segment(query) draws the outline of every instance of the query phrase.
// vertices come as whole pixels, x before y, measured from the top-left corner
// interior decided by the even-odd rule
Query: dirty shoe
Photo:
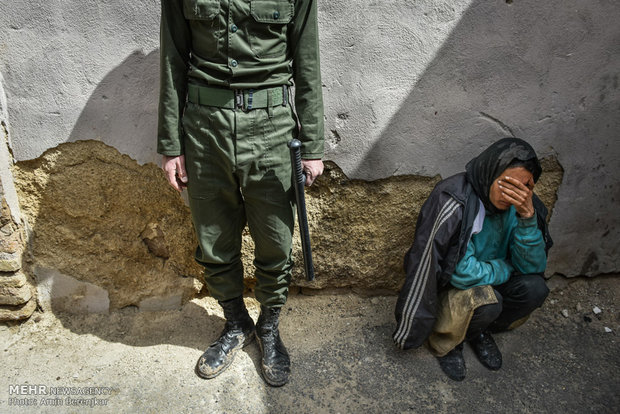
[[[280,308],[268,308],[261,305],[261,313],[257,322],[256,331],[256,335],[262,356],[261,365],[261,370],[265,381],[272,386],[277,387],[285,385],[289,381],[290,369],[290,360],[289,355],[279,335],[278,322]]]
[[[482,364],[487,368],[491,370],[499,370],[502,365],[502,355],[492,336],[488,332],[484,332],[469,341],[469,343],[472,347],[476,355]]]
[[[459,344],[452,350],[449,353],[442,357],[437,357],[441,368],[446,375],[453,380],[457,381],[461,381],[465,378],[466,374],[466,368],[465,363],[462,352],[463,348],[463,344]]]
[[[237,351],[252,341],[254,337],[255,326],[246,309],[242,297],[240,297],[227,301],[219,302],[224,311],[226,322],[225,327],[220,336],[203,354],[198,361],[196,371],[199,376],[209,379],[215,377],[225,370],[232,362]]]

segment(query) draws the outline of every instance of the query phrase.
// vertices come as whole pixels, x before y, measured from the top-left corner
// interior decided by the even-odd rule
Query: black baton
[[[314,280],[314,268],[313,264],[307,218],[304,188],[306,177],[302,170],[301,157],[301,142],[296,139],[292,139],[288,144],[290,151],[293,174],[293,183],[295,192],[298,220],[303,254],[305,275],[308,281]]]

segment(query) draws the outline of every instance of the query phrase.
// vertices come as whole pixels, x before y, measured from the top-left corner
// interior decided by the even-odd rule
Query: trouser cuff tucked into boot
[[[223,309],[226,320],[226,324],[220,336],[203,354],[198,361],[196,371],[199,376],[209,379],[215,377],[225,370],[232,362],[237,351],[250,343],[254,338],[255,326],[245,307],[242,296],[231,300],[219,302]]]
[[[289,381],[290,369],[290,357],[280,337],[278,328],[280,308],[268,308],[261,305],[261,313],[257,322],[256,331],[257,340],[262,354],[261,369],[263,377],[268,384],[276,387],[284,385]]]

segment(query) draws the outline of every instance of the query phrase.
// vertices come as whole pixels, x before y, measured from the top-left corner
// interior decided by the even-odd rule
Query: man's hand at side
[[[303,160],[303,158],[301,162],[302,164],[302,169],[306,176],[305,186],[311,186],[316,179],[323,173],[324,167],[322,160],[318,159],[314,160]]]
[[[162,168],[170,185],[175,189],[180,192],[186,187],[188,181],[185,166],[185,159],[184,155],[176,156],[165,156],[164,154],[162,161]]]

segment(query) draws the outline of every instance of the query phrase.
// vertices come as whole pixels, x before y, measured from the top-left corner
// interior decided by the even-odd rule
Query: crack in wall
[[[484,112],[479,112],[480,115],[484,118],[496,124],[504,131],[510,135],[510,137],[515,137],[515,135],[510,127],[500,120]]]

